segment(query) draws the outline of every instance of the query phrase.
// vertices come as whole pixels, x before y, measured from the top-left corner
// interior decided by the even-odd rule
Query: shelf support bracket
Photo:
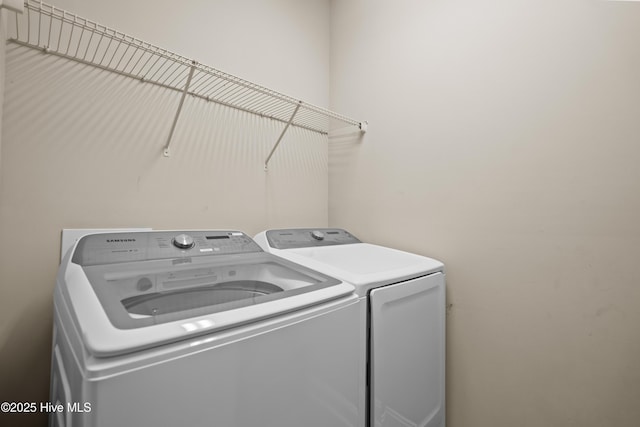
[[[163,153],[165,157],[169,157],[170,153],[170,147],[175,129],[187,94],[194,73],[197,65],[196,61],[192,61],[187,81],[183,90],[176,114],[174,118],[168,138],[167,143],[164,149]]]
[[[268,156],[266,160],[265,159],[264,170],[267,171],[268,169],[268,164],[275,151],[279,145],[289,127],[292,123],[303,101],[298,101],[298,102],[290,118],[286,124],[274,146]]]

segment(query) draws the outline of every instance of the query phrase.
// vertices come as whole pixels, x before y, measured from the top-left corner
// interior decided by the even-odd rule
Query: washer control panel
[[[286,249],[312,247],[327,246],[360,243],[362,242],[346,230],[334,228],[319,228],[315,229],[288,229],[270,230],[265,233],[270,246],[276,249]]]
[[[194,231],[154,231],[94,234],[85,236],[79,241],[74,251],[72,261],[80,265],[95,265],[160,259],[179,258],[210,255],[225,255],[256,252],[263,251],[250,237],[239,231],[208,231],[196,230]]]

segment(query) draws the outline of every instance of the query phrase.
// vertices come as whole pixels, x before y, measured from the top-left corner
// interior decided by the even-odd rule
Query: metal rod
[[[42,13],[38,14],[38,45],[40,45],[40,41],[42,22]],[[40,5],[41,7],[41,3],[40,1]]]
[[[100,39],[99,39],[94,52],[92,58],[90,62],[93,63],[94,63],[96,57],[102,43],[102,41],[104,38],[105,33],[104,32],[100,32]],[[98,30],[98,28],[96,25],[96,30]],[[62,26],[62,21],[61,24]]]
[[[181,67],[177,70],[179,70],[178,74],[166,85],[173,87],[175,86],[173,85],[177,83],[175,82],[181,82],[183,78],[183,68]],[[193,84],[193,79],[192,81],[192,86]],[[194,75],[195,77],[195,73],[194,71]]]
[[[56,51],[60,51],[61,37],[63,31],[64,23],[64,14],[66,13],[63,9],[63,18],[61,18],[60,25],[60,29],[56,46]]]
[[[164,84],[174,76],[178,72],[183,69],[182,68],[182,64],[177,62],[175,62],[171,65],[170,65],[163,75],[158,78],[158,81]],[[174,68],[172,72],[165,78],[161,82],[161,80],[164,76],[172,67]],[[173,83],[177,77],[172,80]],[[178,75],[179,77],[179,72]]]
[[[211,75],[212,78],[210,83],[206,84],[207,85],[203,87],[198,89],[200,93],[206,94],[204,95],[206,96],[210,96],[209,93],[215,93],[218,89],[219,87],[224,88],[225,86],[228,82],[222,79],[221,79],[214,75]],[[213,84],[213,87],[210,86]]]
[[[114,51],[112,56],[107,65],[108,68],[110,68],[113,61],[117,54],[118,50],[122,44],[122,41],[124,40],[120,40]]]
[[[288,104],[282,105],[276,104],[276,106],[272,108],[272,109],[268,111],[264,110],[266,114],[270,114],[270,115],[279,117],[284,114],[285,119],[286,118],[291,107],[291,105],[286,105]]]
[[[127,69],[129,65],[139,50],[137,46],[136,47],[134,51],[129,59],[123,68],[123,71]],[[143,54],[144,56],[144,51]]]
[[[31,44],[30,43],[30,37],[31,39],[30,30],[30,8],[27,7],[27,16],[26,14],[27,22],[27,43]]]
[[[275,151],[279,145],[286,132],[291,124],[302,103],[300,100],[289,120],[280,135],[277,141],[265,161],[265,166],[264,164],[265,172],[268,168],[268,164]]]
[[[193,82],[192,81],[193,85],[192,87],[195,92],[195,88],[200,85],[203,80],[210,77],[207,73],[203,72],[201,71],[203,70],[199,70],[198,69],[199,73],[195,78]]]
[[[126,56],[126,55],[131,47],[131,44],[127,44],[127,46],[124,52],[120,58],[118,62],[115,66],[114,69],[118,69],[122,61]]]
[[[161,65],[159,65],[153,75],[152,75],[147,79],[150,80],[160,81],[161,77],[166,73],[166,69],[165,67],[168,61],[169,63],[170,59],[167,58]],[[154,79],[157,74],[163,69],[165,70],[157,80]],[[171,67],[171,65],[168,66]]]
[[[131,73],[134,74],[134,71],[142,59],[145,55],[149,53],[147,51],[143,49],[142,52],[142,53],[134,65],[131,70]],[[144,64],[143,66],[140,70],[140,71],[144,68]]]
[[[76,17],[74,15],[74,22],[71,27],[71,32],[69,38],[69,42],[67,48],[65,52],[65,55],[68,54],[71,44],[71,42],[73,38],[73,33],[74,33]]]
[[[82,38],[85,30],[83,28],[80,34],[79,40],[77,45],[75,54],[72,56],[76,57],[78,56],[78,52],[79,52],[82,41]]]
[[[157,59],[156,59],[152,65],[148,68],[143,77],[144,80],[152,80],[147,78],[146,76],[152,71],[159,60],[163,58],[162,56],[158,55]],[[142,73],[142,71],[149,61],[147,61],[141,70]]]
[[[105,58],[108,52],[113,41],[113,36],[109,34],[107,34],[109,41],[102,57],[98,63],[101,65],[102,65]]]
[[[184,101],[188,92],[189,86],[195,70],[196,66],[196,62],[194,61],[191,67],[189,75],[182,94],[179,104],[178,109],[174,118],[168,139],[167,143],[164,149],[164,156],[167,157],[170,155],[170,147],[175,129],[183,106]]]
[[[258,111],[263,111],[264,108],[278,102],[278,101],[263,94],[259,94],[253,101],[246,106],[246,108],[254,109]]]
[[[83,57],[82,55],[82,59],[86,59],[87,54],[90,46],[91,46],[92,40],[95,33],[95,32],[92,28],[91,32],[88,43],[87,43],[85,51]]]
[[[231,101],[227,98],[229,97],[233,97],[236,92],[242,90],[244,88],[231,85],[224,90],[216,95],[216,98],[224,102],[228,102]]]
[[[239,105],[244,105],[246,101],[247,102],[251,101],[253,98],[254,94],[249,92],[247,92],[239,96],[232,100],[233,103]]]

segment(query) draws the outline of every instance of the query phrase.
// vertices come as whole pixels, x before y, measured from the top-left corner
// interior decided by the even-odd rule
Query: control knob
[[[311,232],[311,236],[316,240],[320,241],[324,239],[324,233],[318,230],[315,230]]]
[[[195,244],[193,237],[189,235],[185,234],[181,234],[176,236],[175,236],[173,240],[173,245],[178,248],[181,249],[191,249]]]

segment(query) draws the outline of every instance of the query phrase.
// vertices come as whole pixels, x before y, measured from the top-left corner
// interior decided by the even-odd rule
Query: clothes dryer
[[[364,388],[365,367],[362,358],[366,350],[357,321],[364,314],[352,285],[264,252],[252,239],[239,231],[156,231],[87,235],[69,251],[61,264],[54,293],[54,322],[51,388],[51,407],[64,409],[50,414],[51,427],[101,427],[124,426],[149,427],[238,427],[363,426],[365,405]]]
[[[389,248],[362,242],[350,233],[342,229],[325,228],[321,229],[290,229],[268,230],[260,233],[253,239],[268,252],[353,284],[362,304],[366,306],[366,315],[360,318],[359,323],[366,332],[367,348],[367,425],[371,427],[445,427],[445,276],[443,264],[437,260]]]

